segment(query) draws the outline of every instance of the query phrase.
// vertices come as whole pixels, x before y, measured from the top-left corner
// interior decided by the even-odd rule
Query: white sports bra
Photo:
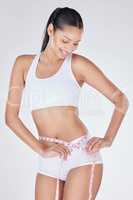
[[[53,75],[45,78],[38,78],[36,75],[36,69],[41,53],[40,51],[34,58],[30,67],[28,71],[25,83],[25,88],[24,88],[28,102],[28,106],[30,110],[34,110],[47,107],[58,106],[73,106],[78,107],[80,91],[81,88],[76,79],[73,73],[71,68],[71,64],[72,54],[69,54],[65,59],[63,63],[60,67],[58,71]]]

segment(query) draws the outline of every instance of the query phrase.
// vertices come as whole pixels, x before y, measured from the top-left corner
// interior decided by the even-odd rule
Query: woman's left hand
[[[111,143],[107,138],[94,137],[90,138],[90,139],[86,145],[85,149],[86,149],[87,152],[92,153],[90,152],[94,153],[98,151],[102,148],[106,147],[110,147],[111,145]]]

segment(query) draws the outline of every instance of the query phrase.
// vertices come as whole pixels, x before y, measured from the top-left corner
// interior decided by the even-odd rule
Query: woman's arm
[[[24,142],[33,150],[37,153],[42,154],[43,152],[43,147],[42,145],[24,125],[20,118],[19,117],[19,112],[21,101],[22,94],[24,86],[24,70],[27,63],[27,57],[26,55],[22,55],[17,57],[14,63],[11,74],[9,86],[8,98],[6,103],[5,116],[5,122],[8,127]]]
[[[78,55],[77,58],[77,68],[83,81],[85,82],[100,92],[105,96],[113,103],[115,107],[114,111],[112,115],[111,121],[104,137],[108,142],[109,147],[112,143],[114,139],[121,124],[125,114],[127,111],[129,104],[129,102],[125,94],[107,78],[104,74],[93,62],[86,58]]]

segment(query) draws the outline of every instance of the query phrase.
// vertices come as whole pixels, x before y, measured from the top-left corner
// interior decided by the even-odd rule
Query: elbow
[[[6,114],[5,117],[5,124],[9,127],[11,128],[15,122],[18,117],[18,116],[11,114]]]
[[[126,108],[128,111],[129,105],[129,100],[125,94],[124,93],[126,104]]]
[[[126,110],[128,110],[129,106],[129,100],[125,94],[123,92],[122,95],[120,96],[122,96],[121,100],[123,108]]]
[[[126,113],[129,107],[129,100],[126,95],[122,92],[120,93],[119,94],[116,101],[115,102],[115,106],[117,110],[124,114]]]
[[[5,123],[9,128],[12,122],[12,120],[11,116],[6,115],[5,118]]]

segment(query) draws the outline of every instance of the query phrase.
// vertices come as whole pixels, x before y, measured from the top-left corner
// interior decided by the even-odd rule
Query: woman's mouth
[[[67,56],[68,54],[69,53],[65,51],[61,49],[60,48],[61,53],[63,56]]]

